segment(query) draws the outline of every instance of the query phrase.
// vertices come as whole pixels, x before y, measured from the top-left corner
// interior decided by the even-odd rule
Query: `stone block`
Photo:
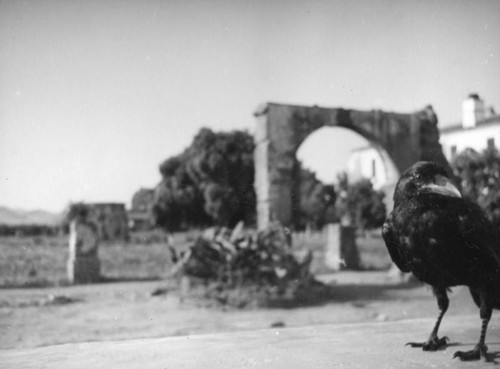
[[[325,247],[325,264],[328,269],[332,271],[338,271],[344,269],[359,269],[359,255],[355,238],[355,229],[352,227],[343,226],[337,223],[335,224],[327,224],[325,227],[327,241]]]
[[[92,223],[82,219],[72,220],[70,225],[69,254],[67,265],[68,282],[78,284],[94,283],[100,281],[100,264],[98,256],[98,239],[96,227]]]

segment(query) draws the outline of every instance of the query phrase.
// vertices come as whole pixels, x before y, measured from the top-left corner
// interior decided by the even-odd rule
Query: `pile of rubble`
[[[286,229],[275,223],[265,230],[256,233],[245,230],[241,222],[233,230],[226,228],[210,228],[185,252],[180,256],[172,249],[173,258],[175,265],[172,271],[172,275],[181,275],[184,279],[188,278],[191,286],[195,285],[199,288],[191,289],[189,293],[200,293],[200,285],[203,296],[222,304],[237,307],[260,306],[279,306],[310,303],[326,292],[326,286],[315,280],[309,269],[312,258],[312,252],[307,253],[300,261],[292,252]]]

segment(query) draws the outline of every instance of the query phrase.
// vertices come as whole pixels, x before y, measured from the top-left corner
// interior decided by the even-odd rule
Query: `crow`
[[[485,359],[487,350],[485,339],[488,324],[492,314],[492,309],[500,309],[500,241],[497,231],[483,210],[476,204],[463,198],[443,167],[433,162],[418,162],[403,172],[397,183],[394,194],[394,207],[383,226],[382,235],[392,260],[402,272],[412,272],[417,279],[430,285],[437,300],[439,315],[427,341],[406,343],[412,347],[420,347],[425,351],[435,351],[447,345],[448,337],[438,338],[438,332],[441,321],[449,306],[448,292],[450,287],[461,285],[467,286],[475,303],[479,308],[482,322],[479,340],[476,346],[471,351],[457,351],[453,356],[465,361]]]

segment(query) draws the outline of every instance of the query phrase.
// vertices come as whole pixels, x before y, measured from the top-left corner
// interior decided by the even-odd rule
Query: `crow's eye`
[[[413,177],[415,181],[420,181],[422,177],[421,176],[419,173],[415,173],[413,176]]]

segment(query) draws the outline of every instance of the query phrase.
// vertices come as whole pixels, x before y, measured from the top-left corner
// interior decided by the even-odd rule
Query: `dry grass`
[[[0,254],[3,256],[0,259],[0,286],[6,287],[29,286],[42,286],[52,284],[57,284],[65,279],[65,270],[67,255],[67,244],[62,237],[2,237],[0,240]]]
[[[66,263],[68,256],[68,240],[66,235],[55,237],[0,237],[0,287],[47,286],[66,285]],[[101,244],[99,250],[99,256],[101,263],[101,272],[105,279],[118,281],[131,280],[160,280],[167,276],[171,262],[169,253],[164,236],[158,233],[146,233],[142,234],[133,234],[129,243],[113,243]],[[363,269],[372,270],[387,269],[390,265],[390,260],[382,240],[376,233],[369,236],[358,238],[357,242],[360,254]],[[325,271],[322,255],[325,242],[324,234],[320,231],[306,235],[294,235],[294,250],[300,253],[306,250],[311,250],[314,254],[314,260],[311,267],[314,274]],[[199,230],[188,233],[178,233],[173,235],[173,242],[176,248],[185,249],[198,236]]]
[[[330,293],[316,304],[286,306],[294,309],[273,308],[233,309],[226,305],[208,305],[207,299],[187,298],[183,290],[170,280],[162,280],[169,271],[170,257],[165,242],[155,236],[134,234],[129,244],[106,244],[99,247],[103,276],[123,283],[105,283],[87,286],[80,285],[66,286],[67,238],[0,238],[0,343],[1,348],[35,347],[73,342],[99,341],[171,336],[268,328],[280,324],[288,327],[403,319],[433,315],[435,311],[435,299],[425,287],[400,286],[386,280],[387,272],[343,272],[321,276],[331,289]],[[361,257],[365,267],[385,264],[388,258],[379,236],[358,239]],[[304,237],[296,236],[294,246],[296,251],[311,249],[315,254],[316,269],[321,266],[323,238],[321,232]],[[450,314],[477,312],[465,288],[453,296],[458,301],[450,309]],[[196,236],[191,234],[175,234],[174,244],[181,249],[187,247]],[[46,288],[1,288],[1,287],[42,286]]]
[[[54,286],[66,284],[66,264],[68,256],[68,242],[67,237],[21,238],[0,238],[0,283],[0,287],[43,286]],[[166,276],[170,260],[170,255],[165,243],[155,242],[157,243],[117,243],[101,244],[99,248],[99,256],[101,263],[101,272],[105,280],[145,280],[160,279]]]
[[[385,270],[390,268],[392,264],[391,260],[383,240],[381,236],[380,232],[374,232],[361,237],[358,237],[356,241],[361,260],[362,269],[367,270]]]
[[[368,232],[361,236],[357,237],[356,242],[361,262],[361,270],[386,270],[390,268],[391,264],[391,260],[381,236],[380,231],[376,230]],[[313,232],[308,234],[304,233],[294,234],[293,241],[293,246],[296,251],[300,253],[310,249],[313,253],[314,257],[311,267],[313,273],[319,273],[328,272],[323,260],[324,249],[323,248],[326,243],[326,236],[324,232]]]

